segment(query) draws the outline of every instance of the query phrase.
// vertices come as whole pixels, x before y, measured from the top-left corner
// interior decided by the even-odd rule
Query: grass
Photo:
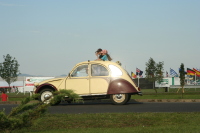
[[[140,96],[136,95],[132,95],[131,99],[196,99],[200,99],[200,94],[184,94],[183,97],[184,98],[182,98],[182,94],[171,94],[165,95],[167,94],[163,95],[165,94],[159,94],[155,95],[157,94],[154,94],[150,95],[146,95]]]
[[[132,94],[132,99],[196,99],[200,99],[200,88],[196,88],[195,90],[195,88],[185,89],[185,91],[183,95],[183,98],[182,97],[182,90],[178,90],[180,91],[177,93],[178,89],[169,89],[169,92],[165,92],[165,89],[162,88],[158,89],[157,90],[157,94],[154,89],[144,89],[142,90],[143,96],[133,95]]]
[[[169,92],[165,92],[165,88],[156,88],[157,92],[160,93],[166,93],[164,94],[171,93],[177,93],[178,89],[179,88],[169,88]],[[199,92],[200,94],[200,88],[185,88],[185,93],[195,93]],[[155,89],[143,89],[141,90],[144,94],[148,94],[155,93]],[[179,93],[181,93],[181,89],[180,88]]]
[[[95,132],[98,133],[102,132],[107,133],[114,132],[119,133],[123,132],[127,133],[131,132],[138,133],[152,133],[150,132],[159,133],[186,133],[190,132],[191,133],[195,133],[199,132],[200,128],[198,125],[200,117],[200,112],[195,112],[191,113],[121,113],[87,114],[55,114],[53,115],[49,114],[39,119],[35,125],[27,129],[19,130],[14,132],[19,133],[23,133],[21,132],[30,133],[36,132],[39,133],[49,133],[47,132],[56,133],[78,133],[76,132],[85,133],[91,133]]]
[[[9,100],[10,101],[20,101],[24,99],[26,97],[30,96],[30,94],[28,93],[7,93]]]

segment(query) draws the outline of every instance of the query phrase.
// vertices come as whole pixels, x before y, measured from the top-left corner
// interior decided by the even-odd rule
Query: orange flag
[[[187,75],[195,75],[195,71],[191,70],[192,69],[187,68]]]
[[[200,77],[200,71],[197,70],[193,68],[193,70],[196,74],[196,76]]]
[[[137,77],[132,71],[131,74],[132,78],[136,78]]]

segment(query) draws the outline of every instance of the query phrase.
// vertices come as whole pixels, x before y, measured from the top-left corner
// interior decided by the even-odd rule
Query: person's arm
[[[97,57],[98,59],[99,57],[98,52],[95,52],[95,54]]]

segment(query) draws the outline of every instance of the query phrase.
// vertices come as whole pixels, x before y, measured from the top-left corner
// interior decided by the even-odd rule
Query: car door
[[[107,91],[110,80],[109,73],[108,69],[104,66],[100,64],[91,64],[91,71],[90,86],[90,91],[91,95],[98,95],[107,94]]]
[[[76,94],[83,95],[89,95],[90,91],[89,93],[89,77],[88,64],[83,64],[78,66],[72,71],[72,72],[68,78],[66,80],[66,89],[70,89],[73,90]]]

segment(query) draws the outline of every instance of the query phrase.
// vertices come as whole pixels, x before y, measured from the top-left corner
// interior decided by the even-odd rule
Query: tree
[[[146,79],[150,81],[155,82],[156,80],[155,71],[156,73],[156,63],[153,59],[153,58],[150,57],[149,61],[146,63],[146,67],[145,71]],[[154,87],[154,82],[153,84],[153,89]]]
[[[182,89],[182,99],[183,97],[184,90],[185,80],[185,75],[186,73],[184,69],[184,65],[182,62],[179,70],[180,76],[179,75],[180,80],[180,84]]]
[[[164,63],[162,62],[158,62],[160,63],[156,64],[156,82],[157,80],[159,84],[162,82],[163,78],[163,67]]]
[[[8,54],[5,56],[3,56],[4,60],[4,62],[2,63],[0,63],[0,77],[6,81],[8,84],[10,89],[10,85],[11,83],[16,81],[19,74],[20,74],[19,70],[19,66],[21,66],[17,63],[19,62],[14,58],[13,58]]]
[[[157,63],[153,60],[154,59],[150,57],[149,61],[146,63],[146,67],[145,72],[146,70],[145,76],[146,74],[146,79],[152,82],[153,82],[153,90],[154,88],[155,81],[158,81],[160,84],[163,78],[163,68],[164,62],[161,62]],[[157,90],[155,88],[155,90],[157,94]]]

